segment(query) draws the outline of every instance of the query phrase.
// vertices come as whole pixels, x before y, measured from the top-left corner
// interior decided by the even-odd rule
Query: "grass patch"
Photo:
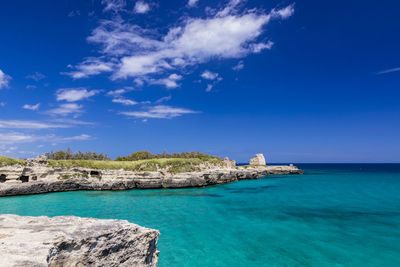
[[[0,156],[0,167],[15,165],[19,164],[20,165],[25,165],[26,161],[24,160],[19,159],[15,159],[3,156]]]
[[[199,165],[206,162],[215,163],[219,163],[222,161],[218,159],[203,160],[196,158],[187,159],[185,158],[164,158],[160,159],[139,160],[135,161],[109,161],[87,160],[49,160],[49,165],[53,167],[72,168],[76,167],[80,167],[94,169],[107,169],[114,170],[123,169],[129,171],[156,171],[162,169],[166,170],[172,173],[187,172],[199,170]]]

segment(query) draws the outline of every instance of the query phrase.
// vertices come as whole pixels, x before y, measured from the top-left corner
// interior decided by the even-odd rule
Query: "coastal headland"
[[[292,165],[265,165],[265,160],[263,154],[258,154],[250,161],[251,165],[241,166],[236,166],[236,162],[227,158],[223,160],[179,159],[164,159],[131,161],[111,161],[49,160],[42,156],[24,161],[11,161],[5,166],[0,167],[0,196],[8,196],[82,190],[113,190],[179,188],[201,187],[234,182],[249,179],[257,179],[266,175],[287,174],[303,174],[303,171]]]

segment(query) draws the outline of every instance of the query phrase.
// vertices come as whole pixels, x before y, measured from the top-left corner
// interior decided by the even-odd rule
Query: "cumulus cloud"
[[[40,103],[36,103],[38,104],[32,105],[26,104],[21,107],[24,109],[35,111],[39,109]]]
[[[294,11],[294,6],[290,5],[280,9],[274,9],[267,13],[262,10],[239,8],[242,0],[231,0],[224,8],[204,18],[192,18],[188,17],[180,18],[178,23],[169,28],[168,34],[160,35],[157,29],[145,29],[137,25],[124,20],[119,15],[109,20],[102,20],[99,25],[88,38],[88,42],[99,45],[102,56],[97,59],[91,58],[89,63],[85,60],[76,66],[73,71],[68,74],[75,78],[80,78],[105,72],[112,72],[111,79],[119,79],[132,78],[141,83],[160,84],[170,88],[179,86],[177,80],[171,79],[171,73],[179,73],[192,66],[204,63],[215,59],[242,58],[252,53],[258,53],[265,49],[270,49],[273,45],[272,41],[263,42],[259,40],[264,31],[264,27],[272,20],[285,19],[291,16]]]
[[[182,75],[172,74],[167,77],[168,78],[156,79],[150,79],[147,81],[151,84],[156,84],[163,85],[168,88],[172,89],[173,88],[179,87],[179,85],[177,82],[182,79]]]
[[[135,4],[134,8],[134,12],[136,13],[143,14],[148,12],[149,10],[150,12],[150,5],[143,1],[137,1]]]
[[[37,72],[34,73],[26,76],[27,79],[31,79],[37,82],[47,77],[44,74]]]
[[[98,90],[94,90],[88,91],[87,89],[81,88],[64,88],[57,90],[56,94],[57,100],[57,101],[61,101],[63,100],[69,102],[74,102],[86,99],[91,97],[95,95],[100,92]]]
[[[201,77],[204,79],[210,80],[214,80],[218,78],[219,76],[219,74],[217,73],[212,72],[208,70],[207,70],[205,71],[201,74]]]
[[[181,116],[185,114],[189,114],[200,113],[197,111],[183,108],[175,107],[164,105],[159,105],[148,108],[147,110],[141,111],[121,112],[120,114],[126,115],[126,116],[145,119],[149,118],[168,119]]]
[[[60,105],[56,108],[46,111],[47,114],[52,115],[60,115],[62,116],[71,115],[71,114],[76,116],[78,114],[83,112],[83,106],[75,103],[65,103],[67,104],[62,104]]]
[[[9,82],[11,79],[11,77],[10,76],[6,74],[0,69],[0,89],[3,88],[4,88],[8,87],[9,83]]]

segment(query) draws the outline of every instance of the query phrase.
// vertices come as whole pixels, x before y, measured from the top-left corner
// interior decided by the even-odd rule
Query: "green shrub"
[[[25,165],[25,160],[9,158],[10,157],[0,156],[0,167],[14,165],[20,164],[21,165]]]

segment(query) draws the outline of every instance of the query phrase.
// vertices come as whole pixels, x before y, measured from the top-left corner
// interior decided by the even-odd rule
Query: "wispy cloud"
[[[75,103],[67,103],[63,104],[60,104],[57,108],[51,109],[46,111],[47,114],[52,115],[60,115],[62,116],[71,115],[71,114],[76,116],[81,113],[83,112],[83,106]]]
[[[34,73],[26,76],[27,79],[31,79],[37,82],[47,77],[44,74],[37,72]]]
[[[179,22],[170,27],[168,33],[164,36],[155,34],[158,29],[145,29],[122,19],[121,16],[115,16],[111,19],[100,21],[100,25],[96,28],[88,38],[88,42],[100,45],[102,57],[87,59],[75,66],[69,74],[74,78],[80,78],[107,72],[112,72],[111,79],[123,79],[131,77],[142,83],[159,84],[172,88],[180,85],[170,76],[185,71],[188,67],[208,62],[213,59],[242,58],[252,53],[258,53],[272,47],[273,42],[259,40],[264,28],[272,20],[286,19],[294,13],[294,5],[290,5],[280,9],[274,9],[267,13],[260,9],[248,10],[240,6],[244,2],[240,0],[231,0],[224,8],[205,18],[190,18],[186,17],[178,19]],[[124,1],[103,1],[107,9],[113,10],[117,7],[126,6]]]
[[[104,11],[109,11],[118,12],[124,9],[126,5],[126,1],[124,0],[102,0],[101,2],[104,6],[105,4]]]
[[[189,0],[187,4],[189,7],[195,7],[197,4],[199,0]]]
[[[11,79],[11,77],[10,76],[6,74],[0,69],[0,89],[5,88],[9,86],[9,82]]]
[[[111,101],[114,103],[117,103],[127,106],[137,105],[139,103],[133,100],[128,99],[121,97],[117,97],[119,98],[115,98]]]
[[[26,104],[21,107],[24,109],[35,111],[39,109],[40,105],[40,103],[36,103],[38,104],[32,105]]]
[[[99,90],[94,90],[88,91],[87,89],[81,88],[64,88],[57,90],[56,94],[57,100],[57,101],[61,101],[63,100],[69,102],[74,102],[86,99],[91,97],[99,93]]]
[[[238,71],[243,69],[244,67],[244,65],[243,60],[240,60],[237,65],[236,65],[233,67],[232,68],[233,70]]]
[[[155,101],[154,103],[157,104],[168,101],[172,99],[172,96],[170,95],[168,96],[162,97]]]
[[[7,129],[29,129],[38,130],[42,129],[61,128],[67,128],[71,127],[71,126],[64,124],[52,123],[36,121],[22,120],[0,120],[0,128]]]
[[[94,139],[90,135],[84,134],[73,136],[68,137],[53,135],[41,135],[29,134],[18,132],[0,132],[0,145],[9,145],[21,143],[32,143],[36,142],[55,143],[59,143],[75,141],[84,141]]]
[[[384,70],[376,73],[378,75],[386,74],[389,73],[396,72],[400,71],[400,67],[396,67],[398,68],[393,68]]]
[[[121,114],[132,117],[139,118],[147,119],[148,118],[166,119],[170,119],[172,118],[181,116],[185,114],[191,114],[200,113],[197,111],[183,108],[175,107],[164,105],[158,105],[148,108],[147,110],[141,111],[122,112],[119,114]]]
[[[35,85],[27,85],[26,88],[29,89],[35,89],[38,87]]]

